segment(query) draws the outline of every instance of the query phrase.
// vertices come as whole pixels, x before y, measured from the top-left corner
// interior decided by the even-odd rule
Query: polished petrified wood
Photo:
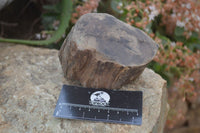
[[[127,24],[121,21],[110,15],[102,13],[91,13],[84,15],[80,18],[72,29],[68,36],[65,40],[60,50],[59,56],[63,71],[66,78],[71,81],[75,81],[86,87],[98,88],[117,89],[126,84],[132,81],[138,77],[143,71],[146,66],[153,58],[157,51],[158,47],[156,43],[147,35],[142,31]]]

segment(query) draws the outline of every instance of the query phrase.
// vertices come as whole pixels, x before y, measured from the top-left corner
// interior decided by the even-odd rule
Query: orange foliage
[[[75,11],[72,15],[71,21],[72,23],[76,23],[76,22],[80,16],[81,16],[88,13],[95,12],[96,12],[97,8],[99,4],[100,0],[88,0],[84,2],[83,3],[82,5],[78,5],[75,10]]]

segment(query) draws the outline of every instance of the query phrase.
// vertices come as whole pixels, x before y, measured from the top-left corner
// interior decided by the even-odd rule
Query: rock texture
[[[115,133],[161,133],[164,125],[168,109],[167,110],[166,93],[166,82],[157,74],[151,70],[146,68],[137,80],[119,89],[128,90],[139,90],[143,91],[143,121],[141,126],[130,125],[114,124],[86,121],[53,118],[53,114],[58,97],[64,80],[58,57],[58,50],[53,50],[36,48],[20,45],[0,44],[0,133],[57,133]],[[66,81],[64,82],[70,84]]]
[[[82,86],[87,87],[98,88],[117,89],[126,84],[134,80],[141,74],[145,67],[152,59],[156,53],[157,49],[156,43],[148,36],[144,32],[125,23],[121,21],[110,15],[101,13],[89,13],[81,17],[73,28],[65,41],[62,46],[60,52],[60,59],[64,74],[67,79],[73,81],[78,81]]]

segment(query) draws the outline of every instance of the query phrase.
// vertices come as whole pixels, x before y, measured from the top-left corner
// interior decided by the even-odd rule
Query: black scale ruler
[[[100,89],[86,88],[73,86],[63,85],[57,104],[54,113],[54,117],[64,118],[71,119],[77,119],[86,120],[99,121],[113,123],[129,124],[136,125],[141,125],[142,123],[142,91],[121,91],[104,89]]]

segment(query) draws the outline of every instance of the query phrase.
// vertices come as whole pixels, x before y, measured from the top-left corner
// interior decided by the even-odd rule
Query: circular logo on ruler
[[[90,97],[90,102],[88,102],[92,105],[99,106],[108,106],[109,104],[110,98],[109,94],[103,91],[97,91],[93,93],[92,93]]]

